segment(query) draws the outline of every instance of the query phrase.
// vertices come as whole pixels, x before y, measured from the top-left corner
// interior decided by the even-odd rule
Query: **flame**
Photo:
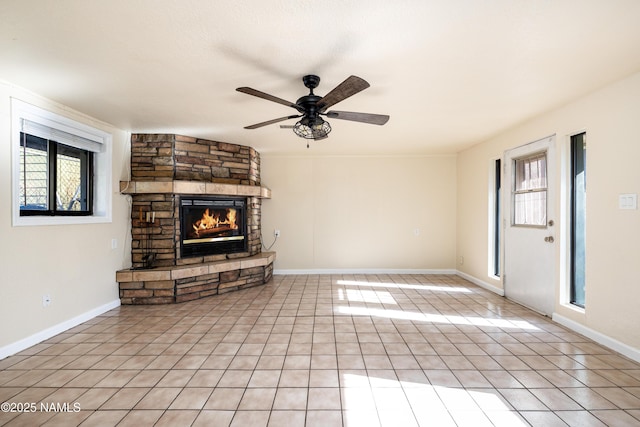
[[[207,230],[226,225],[231,229],[236,229],[239,227],[236,223],[237,211],[234,209],[226,209],[224,212],[215,210],[211,213],[208,207],[203,214],[202,218],[195,222],[192,226],[196,235],[197,236],[201,230]]]
[[[231,229],[237,229],[236,220],[236,210],[234,209],[227,209],[227,219]]]

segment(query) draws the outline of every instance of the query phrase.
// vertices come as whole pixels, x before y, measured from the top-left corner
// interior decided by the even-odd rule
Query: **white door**
[[[505,204],[503,211],[508,215],[503,222],[505,231],[504,268],[504,279],[505,295],[510,299],[546,315],[551,315],[555,308],[555,266],[557,239],[555,219],[555,192],[557,185],[555,174],[555,135],[505,152],[505,176],[503,182],[510,184],[502,187],[509,191],[503,199]]]

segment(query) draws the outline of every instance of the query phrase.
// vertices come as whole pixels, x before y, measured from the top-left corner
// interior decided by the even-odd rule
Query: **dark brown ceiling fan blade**
[[[290,115],[292,116],[287,116],[278,118],[263,122],[248,126],[245,127],[245,129],[254,129],[272,124],[280,122],[286,120],[301,117],[301,115]]]
[[[355,121],[364,123],[380,125],[384,125],[389,120],[390,116],[386,115],[375,114],[367,113],[351,112],[343,111],[335,111],[333,110],[326,113],[327,118]]]
[[[359,77],[351,75],[321,99],[316,104],[320,112],[324,111],[328,108],[357,93],[369,87],[369,83]]]
[[[243,93],[251,95],[274,102],[291,107],[301,112],[305,112],[303,108],[296,104],[291,102],[277,97],[255,89],[247,87],[240,87],[235,90]]]

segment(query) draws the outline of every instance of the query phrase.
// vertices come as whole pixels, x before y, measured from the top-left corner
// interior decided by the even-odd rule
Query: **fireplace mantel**
[[[135,194],[167,194],[190,195],[214,195],[255,197],[267,199],[271,198],[271,190],[263,186],[235,184],[228,184],[209,182],[202,182],[178,180],[170,181],[120,181],[120,192],[124,194],[134,195]]]

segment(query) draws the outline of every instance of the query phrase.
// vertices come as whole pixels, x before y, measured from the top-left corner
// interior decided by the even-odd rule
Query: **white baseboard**
[[[640,362],[640,349],[632,347],[617,340],[592,329],[559,314],[553,312],[552,320],[566,327],[591,339],[596,342],[617,352],[637,362]]]
[[[476,278],[475,277],[457,270],[456,273],[457,275],[471,282],[476,285],[502,296],[504,296],[504,289],[500,288]]]
[[[120,299],[117,299],[101,306],[95,308],[89,311],[55,325],[23,339],[0,348],[0,360],[24,350],[32,346],[40,343],[58,334],[68,330],[100,315],[112,309],[120,306]]]
[[[371,269],[364,268],[360,269],[274,269],[273,274],[276,275],[312,275],[335,274],[455,274],[457,270],[441,269]]]

